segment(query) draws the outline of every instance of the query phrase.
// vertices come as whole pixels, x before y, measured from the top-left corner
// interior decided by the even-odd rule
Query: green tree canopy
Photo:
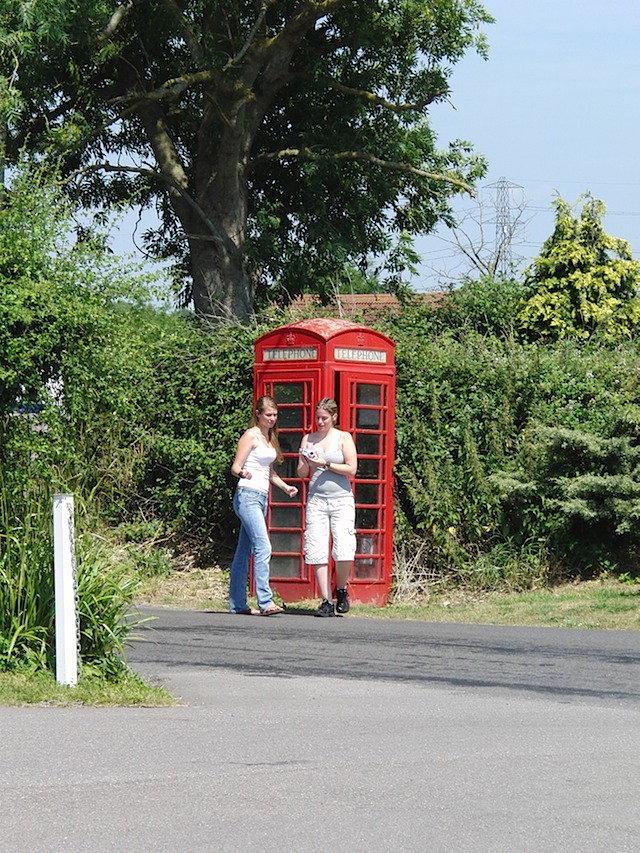
[[[247,319],[262,288],[277,285],[291,295],[331,279],[349,263],[365,267],[369,256],[394,256],[394,241],[400,234],[428,232],[438,221],[451,219],[450,196],[470,188],[484,172],[484,163],[460,140],[439,151],[428,120],[430,107],[449,98],[451,68],[470,49],[487,52],[481,26],[493,20],[476,0],[322,0],[217,0],[73,0],[61,0],[52,14],[49,0],[5,0],[0,16],[0,56],[6,107],[7,153],[13,159],[24,146],[62,159],[66,173],[78,177],[81,197],[88,206],[133,197],[142,206],[154,205],[163,224],[159,232],[147,234],[149,245],[191,275],[187,294],[200,314]],[[12,42],[14,32],[21,32],[19,51]],[[55,32],[45,25],[55,19]]]
[[[75,239],[73,213],[69,203],[38,171],[21,168],[12,176],[0,213],[0,415],[13,411],[17,405],[30,406],[44,402],[47,384],[65,382],[65,394],[70,393],[75,383],[67,382],[71,374],[87,372],[101,362],[104,385],[109,386],[109,370],[117,369],[122,360],[122,341],[112,344],[113,332],[121,327],[122,319],[118,315],[119,304],[144,304],[152,301],[150,280],[104,249],[100,241]],[[96,398],[95,385],[87,390],[87,399]],[[112,352],[112,367],[108,368],[105,353]]]
[[[586,195],[580,199],[583,203],[580,215],[576,216],[572,208],[560,198],[555,199],[556,223],[554,233],[544,244],[540,255],[525,272],[526,284],[534,291],[521,313],[521,321],[524,328],[536,336],[551,339],[574,337],[587,339],[597,333],[605,339],[614,340],[631,335],[640,320],[640,303],[637,296],[640,283],[640,264],[634,260],[629,244],[605,233],[602,223],[606,208],[603,202]]]

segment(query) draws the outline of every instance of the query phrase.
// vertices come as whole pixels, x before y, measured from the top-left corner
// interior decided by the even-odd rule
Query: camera
[[[301,449],[300,453],[302,456],[315,461],[318,459],[318,455],[315,450],[310,448],[306,447]]]

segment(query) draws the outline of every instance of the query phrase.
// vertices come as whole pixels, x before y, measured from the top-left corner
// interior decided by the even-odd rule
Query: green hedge
[[[433,574],[475,586],[540,584],[553,572],[579,576],[617,567],[636,571],[637,447],[640,413],[638,345],[632,340],[620,345],[568,340],[543,344],[519,340],[516,319],[527,293],[516,281],[466,282],[436,307],[409,300],[400,314],[367,320],[397,342],[396,542],[423,540]],[[238,527],[231,505],[230,460],[251,412],[254,341],[259,334],[293,319],[288,312],[271,308],[250,327],[227,325],[206,328],[189,313],[167,310],[144,298],[144,287],[103,263],[103,252],[86,247],[68,252],[48,243],[46,229],[37,231],[39,245],[11,236],[20,218],[41,216],[41,208],[29,211],[29,194],[22,189],[17,210],[0,210],[0,220],[10,217],[0,244],[0,279],[10,297],[0,315],[0,339],[14,342],[0,366],[4,379],[0,428],[0,463],[13,478],[42,478],[53,490],[75,493],[94,527],[104,522],[137,536],[145,525],[178,548],[190,548],[206,559],[228,560]],[[21,398],[43,406],[36,416],[11,415]],[[53,300],[47,283],[57,283]]]

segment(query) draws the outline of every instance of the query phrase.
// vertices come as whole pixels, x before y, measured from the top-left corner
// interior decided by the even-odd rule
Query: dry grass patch
[[[186,565],[168,575],[149,578],[143,580],[136,596],[136,604],[149,604],[198,609],[226,609],[228,605],[228,572],[217,566],[198,568]]]

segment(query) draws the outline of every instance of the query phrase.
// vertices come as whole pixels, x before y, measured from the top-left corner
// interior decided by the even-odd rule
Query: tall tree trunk
[[[194,307],[199,315],[247,322],[253,314],[254,284],[249,274],[245,253],[247,226],[248,195],[245,165],[255,130],[247,121],[238,119],[220,138],[215,152],[211,151],[207,134],[201,133],[195,173],[195,215],[191,216],[193,227],[187,231],[190,249]],[[202,122],[205,129],[208,123]]]
[[[232,319],[247,322],[253,313],[254,284],[247,271],[243,253],[241,248],[222,246],[212,242],[209,235],[203,234],[201,239],[195,236],[190,237],[190,268],[193,284],[193,300],[196,313],[204,317],[214,317],[220,319]]]
[[[206,317],[245,322],[251,318],[255,286],[249,272],[244,253],[247,225],[247,181],[244,166],[255,129],[248,130],[242,122],[225,131],[213,152],[210,141],[211,125],[205,121],[199,135],[200,139],[191,181],[169,133],[165,117],[155,104],[145,104],[139,112],[167,186],[172,206],[188,240],[193,303],[197,314]]]

